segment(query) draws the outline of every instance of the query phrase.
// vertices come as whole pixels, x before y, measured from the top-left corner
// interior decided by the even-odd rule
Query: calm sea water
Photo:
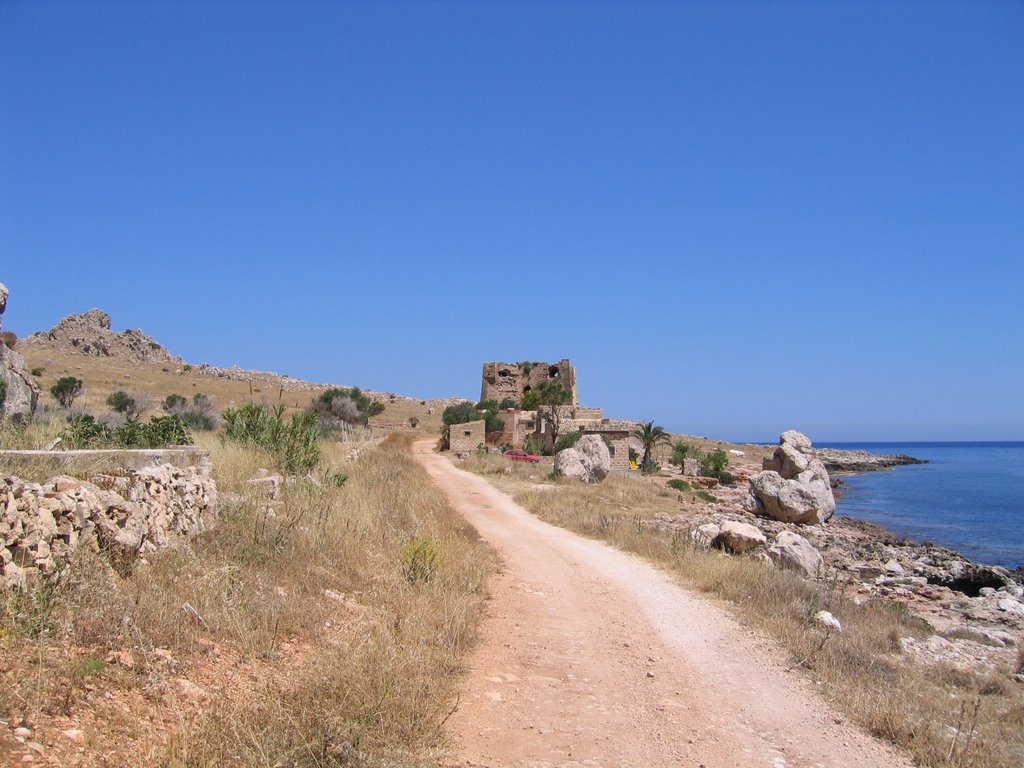
[[[962,553],[973,561],[999,565],[1012,569],[1024,565],[1024,442],[822,443],[818,446],[855,450],[859,449],[881,454],[902,453],[929,460],[929,464],[908,466],[845,477],[837,513],[877,523],[898,535],[922,542],[930,542]]]

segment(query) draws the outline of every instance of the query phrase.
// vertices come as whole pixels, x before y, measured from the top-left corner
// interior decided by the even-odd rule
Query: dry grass
[[[456,688],[464,654],[472,642],[494,557],[470,529],[450,510],[405,448],[409,438],[395,437],[343,469],[350,479],[342,486],[290,480],[273,510],[245,482],[267,457],[209,438],[219,490],[227,495],[218,526],[184,546],[152,556],[122,576],[86,552],[67,568],[59,584],[27,595],[7,594],[1,614],[0,717],[28,723],[42,733],[72,723],[82,728],[95,765],[246,766],[421,765],[444,750],[439,727],[456,702]],[[409,545],[425,542],[432,568],[409,578]],[[181,677],[201,687],[203,695],[193,700]]]
[[[677,494],[641,478],[613,475],[595,487],[571,481],[547,481],[542,487],[503,466],[498,458],[482,457],[465,463],[514,496],[515,501],[546,521],[631,551],[678,574],[684,582],[720,599],[741,620],[774,638],[795,662],[807,659],[802,665],[839,709],[876,735],[907,748],[923,766],[1009,768],[1024,764],[1024,695],[1021,684],[1009,680],[1010,669],[998,675],[953,674],[950,670],[915,665],[901,655],[900,636],[924,637],[932,631],[901,604],[877,600],[858,605],[844,596],[842,585],[832,582],[812,582],[753,559],[728,556],[696,548],[686,533],[661,530],[645,523],[658,513],[678,508]],[[818,651],[822,635],[810,618],[824,608],[840,619],[845,631],[832,635]]]
[[[59,414],[60,409],[48,390],[61,376],[74,376],[84,381],[84,394],[74,402],[76,407],[97,415],[107,412],[106,398],[113,392],[121,390],[131,393],[144,393],[152,408],[144,416],[160,413],[160,404],[169,394],[178,394],[190,399],[198,392],[207,395],[218,413],[229,406],[265,399],[274,404],[283,403],[290,409],[304,409],[322,391],[321,387],[294,379],[288,383],[294,389],[284,390],[274,384],[258,381],[253,382],[218,377],[197,367],[177,373],[174,365],[128,363],[116,357],[91,357],[57,349],[50,345],[22,340],[17,349],[23,354],[30,369],[43,368],[43,373],[36,379],[42,389],[40,405]],[[418,431],[431,433],[440,431],[442,407],[435,405],[433,414],[428,413],[429,404],[397,398],[393,401],[384,393],[377,393],[377,397],[385,404],[385,411],[369,420],[376,429],[407,425],[408,417],[415,416],[419,421]]]

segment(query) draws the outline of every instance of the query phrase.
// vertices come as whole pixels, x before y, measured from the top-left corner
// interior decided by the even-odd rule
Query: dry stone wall
[[[181,537],[191,536],[210,526],[216,520],[217,490],[207,462],[196,466],[179,467],[169,464],[124,470],[117,474],[99,474],[84,480],[64,475],[55,476],[42,483],[31,483],[12,476],[0,478],[0,584],[7,588],[24,588],[52,573],[82,546],[106,553],[114,562],[127,562],[141,554],[165,547]]]

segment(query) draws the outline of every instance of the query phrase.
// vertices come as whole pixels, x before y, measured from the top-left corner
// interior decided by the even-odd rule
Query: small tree
[[[139,415],[139,411],[136,400],[127,393],[123,391],[116,391],[109,395],[106,402],[112,411],[125,415],[129,420],[133,420]]]
[[[682,441],[678,441],[673,446],[672,455],[670,461],[671,464],[682,466],[686,459],[692,459],[701,460],[704,455],[700,448],[695,445],[686,443]]]
[[[72,376],[60,378],[55,385],[52,386],[50,390],[51,395],[59,402],[61,406],[67,409],[71,408],[75,399],[82,393],[83,387],[83,381]]]

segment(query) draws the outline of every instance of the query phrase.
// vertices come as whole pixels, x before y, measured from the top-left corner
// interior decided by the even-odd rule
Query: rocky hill
[[[134,363],[157,363],[178,365],[183,362],[181,358],[173,355],[161,345],[138,329],[116,332],[111,329],[112,320],[107,313],[95,308],[83,314],[71,315],[63,319],[49,331],[33,334],[26,341],[33,343],[53,346],[62,351],[97,357],[118,357]]]

